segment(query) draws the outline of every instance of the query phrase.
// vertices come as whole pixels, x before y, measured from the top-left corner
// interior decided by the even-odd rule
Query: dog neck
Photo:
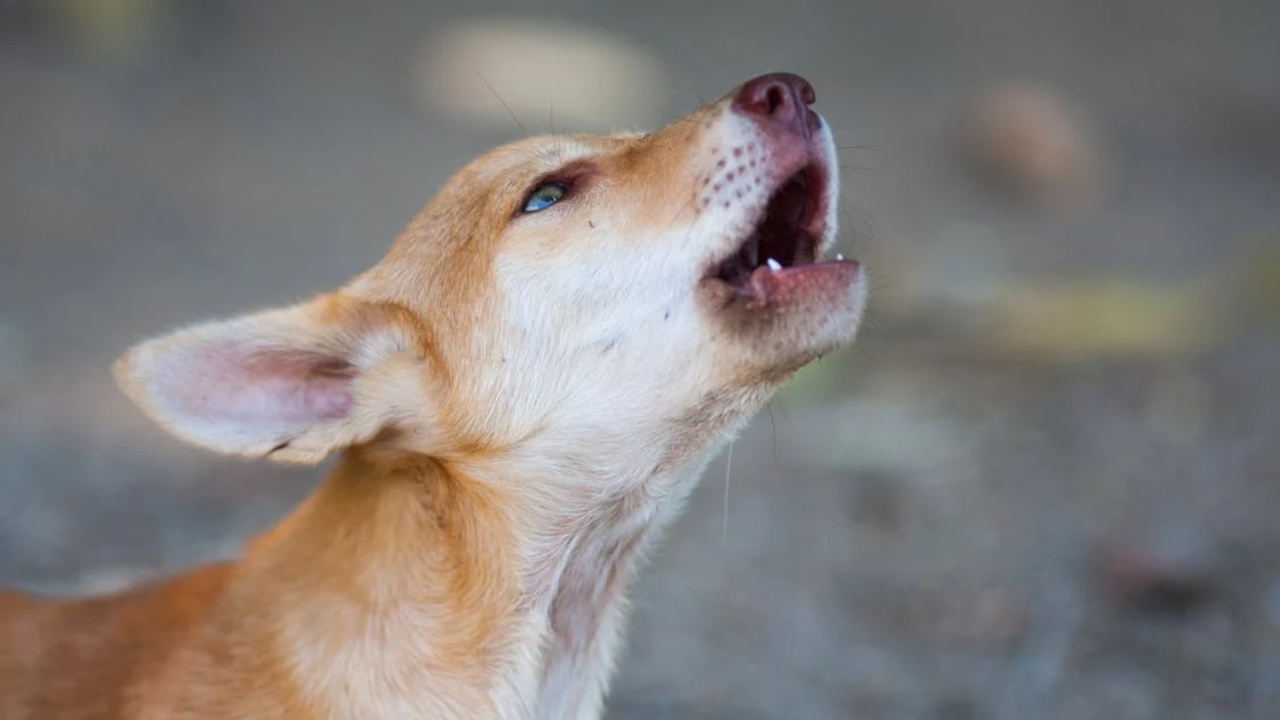
[[[626,623],[628,585],[647,546],[680,510],[719,443],[673,443],[658,430],[647,433],[631,425],[631,438],[598,436],[595,443],[553,443],[580,449],[555,456],[544,443],[532,442],[502,465],[524,467],[518,486],[508,490],[516,500],[517,571],[533,616],[546,623],[534,719],[599,718]],[[497,477],[487,469],[478,471],[476,476],[492,478],[493,484],[509,487],[510,478]],[[539,460],[535,463],[520,463],[520,457]]]
[[[551,459],[536,447],[498,460],[454,464],[368,448],[348,451],[316,493],[278,527],[253,543],[245,571],[270,579],[272,589],[249,603],[285,603],[272,620],[277,647],[289,659],[302,690],[315,704],[370,718],[398,707],[405,716],[430,715],[459,701],[493,708],[494,717],[598,718],[625,620],[625,589],[646,543],[681,505],[711,453],[704,445],[699,452],[645,454],[644,459],[579,455]],[[423,668],[432,668],[432,685],[425,688]],[[526,451],[539,463],[519,462]]]

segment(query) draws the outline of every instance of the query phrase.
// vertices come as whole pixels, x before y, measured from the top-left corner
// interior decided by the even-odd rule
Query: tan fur
[[[664,524],[675,515],[708,460],[795,369],[853,338],[866,296],[862,275],[839,271],[757,309],[727,306],[721,287],[703,281],[711,267],[742,244],[788,159],[726,97],[653,134],[530,138],[496,149],[460,170],[400,235],[382,261],[340,289],[295,306],[187,328],[133,348],[115,366],[121,387],[150,416],[177,436],[213,451],[310,464],[339,451],[340,461],[316,491],[284,521],[249,543],[241,558],[111,596],[60,600],[0,591],[0,716],[8,720],[114,720],[472,718],[591,720],[599,717],[626,615],[625,591],[637,560]],[[570,197],[537,214],[518,212],[530,187],[546,174],[572,184]],[[831,176],[820,250],[829,249],[835,234],[835,149],[824,124],[813,145]]]

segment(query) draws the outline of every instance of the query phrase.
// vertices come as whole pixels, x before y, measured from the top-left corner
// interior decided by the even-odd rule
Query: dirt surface
[[[871,320],[857,348],[804,373],[713,469],[638,583],[630,641],[611,701],[610,718],[824,719],[829,718],[1011,719],[1280,718],[1280,306],[1280,5],[1273,2],[973,2],[601,3],[492,3],[484,12],[570,20],[625,36],[667,67],[667,94],[644,123],[670,119],[759,72],[786,68],[808,76],[845,147],[845,252],[867,259],[876,278]],[[514,126],[469,122],[421,99],[412,68],[431,33],[481,9],[421,3],[111,1],[89,23],[83,3],[0,1],[0,582],[56,592],[106,589],[236,551],[239,541],[282,515],[319,474],[223,460],[182,447],[145,423],[112,386],[106,368],[129,343],[183,322],[289,301],[341,281],[374,261],[437,185],[462,162],[517,132]],[[1053,100],[1010,119],[988,90],[1018,82]],[[546,131],[552,118],[525,117],[529,131]]]

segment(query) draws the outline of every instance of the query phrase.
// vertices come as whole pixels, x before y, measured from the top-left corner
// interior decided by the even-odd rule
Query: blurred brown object
[[[1118,601],[1135,610],[1157,613],[1186,614],[1208,602],[1221,591],[1226,569],[1226,557],[1202,528],[1188,525],[1176,528],[1162,527],[1158,528],[1142,527],[1116,537],[1102,547],[1099,560],[1103,577],[1109,592]]]
[[[1081,114],[1073,110],[1066,101],[1046,88],[1031,84],[1019,83],[998,86],[983,93],[976,102],[966,125],[963,146],[966,156],[976,168],[1004,190],[1046,211],[1062,214],[1074,214],[1092,209],[1101,196],[1106,174],[1102,154],[1096,139]]]

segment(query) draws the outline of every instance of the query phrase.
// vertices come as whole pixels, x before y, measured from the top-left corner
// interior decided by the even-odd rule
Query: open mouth
[[[714,266],[709,276],[726,284],[735,291],[731,297],[761,299],[768,284],[758,281],[766,275],[817,263],[818,248],[821,240],[826,178],[818,164],[809,164],[783,182],[770,198],[755,228],[734,253]]]

